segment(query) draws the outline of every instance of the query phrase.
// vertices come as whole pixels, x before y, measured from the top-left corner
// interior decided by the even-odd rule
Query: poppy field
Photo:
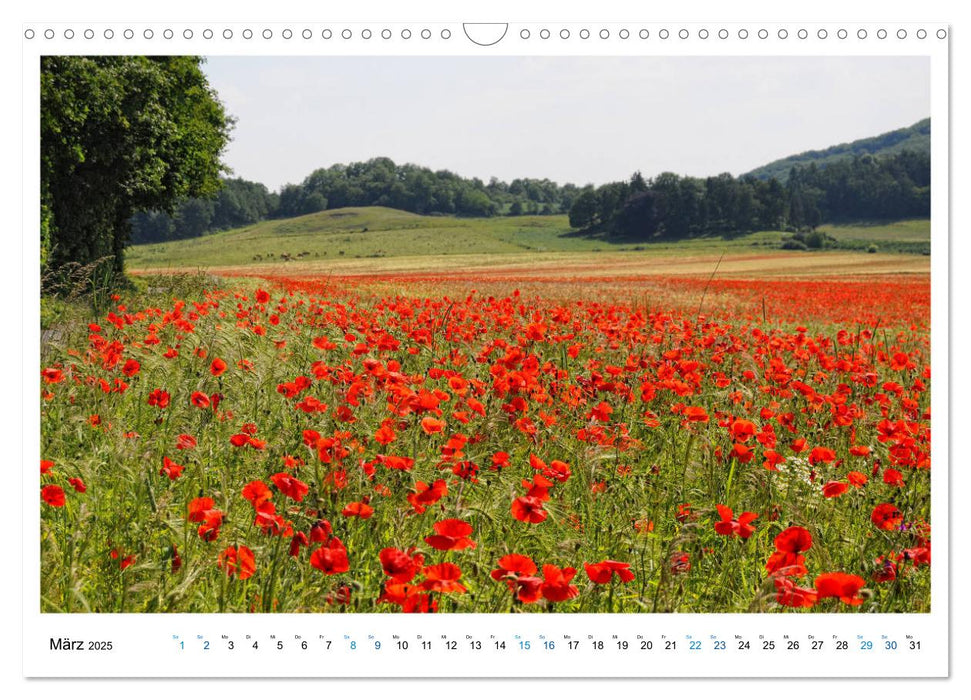
[[[46,612],[585,612],[924,612],[930,610],[930,290],[927,276],[773,280],[529,275],[400,274],[318,277],[145,277],[101,314],[64,318],[43,340],[39,381],[41,412],[41,608]]]

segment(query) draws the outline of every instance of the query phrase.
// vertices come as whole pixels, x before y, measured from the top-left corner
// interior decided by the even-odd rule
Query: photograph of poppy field
[[[930,611],[931,450],[929,122],[777,162],[738,177],[641,176],[582,188],[539,179],[489,182],[380,158],[327,168],[280,190],[223,175],[233,119],[217,67],[193,57],[47,57],[42,63],[42,179],[40,405],[40,608],[45,612],[316,613],[909,613]]]

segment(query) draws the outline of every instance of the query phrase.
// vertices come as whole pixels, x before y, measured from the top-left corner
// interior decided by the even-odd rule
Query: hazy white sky
[[[300,181],[316,168],[381,156],[482,178],[546,177],[561,183],[596,184],[626,178],[636,169],[649,177],[665,171],[701,177],[727,171],[737,175],[775,159],[896,129],[930,116],[929,60],[918,57],[634,57],[209,57],[204,69],[230,112],[239,119],[225,157],[236,176],[265,183],[271,190]]]

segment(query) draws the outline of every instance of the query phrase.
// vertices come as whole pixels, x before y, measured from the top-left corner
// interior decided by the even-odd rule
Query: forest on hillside
[[[170,211],[141,211],[132,218],[132,241],[140,243],[189,238],[271,219],[288,218],[342,207],[385,206],[419,214],[481,217],[568,214],[571,227],[608,236],[638,240],[686,238],[711,235],[732,236],[759,230],[813,230],[824,221],[888,220],[930,216],[930,155],[920,151],[903,151],[889,156],[857,155],[821,165],[792,166],[785,180],[723,174],[705,178],[686,177],[667,172],[647,180],[638,171],[627,180],[597,186],[560,185],[547,179],[482,180],[381,158],[315,170],[300,184],[284,186],[279,193],[270,192],[264,185],[240,179],[225,179],[215,196],[185,199]]]

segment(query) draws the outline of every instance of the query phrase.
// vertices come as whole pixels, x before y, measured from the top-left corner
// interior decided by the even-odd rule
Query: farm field
[[[77,308],[53,318],[45,330],[40,385],[42,408],[42,607],[45,611],[160,612],[918,612],[930,610],[930,474],[929,257],[884,253],[755,251],[743,244],[673,246],[659,258],[644,251],[503,251],[500,239],[466,233],[469,244],[428,256],[402,245],[401,255],[375,259],[254,261],[243,232],[206,236],[191,253],[167,245],[133,249],[136,287],[96,314]],[[559,240],[555,225],[534,240]]]
[[[621,242],[580,235],[571,229],[566,216],[535,216],[472,218],[445,216],[424,216],[382,207],[363,207],[331,210],[289,219],[264,221],[247,227],[178,241],[131,246],[127,256],[130,270],[217,269],[232,267],[268,268],[279,264],[316,271],[365,269],[382,271],[400,266],[424,269],[441,266],[531,264],[548,260],[589,260],[590,253],[614,253],[638,261],[695,255],[784,256],[805,264],[807,255],[836,255],[851,251],[796,252],[778,250],[785,233],[778,231],[763,231],[730,238],[710,237],[669,242],[641,243]],[[840,244],[864,252],[869,245],[877,245],[876,255],[907,253],[919,259],[929,246],[929,222],[923,219],[868,226],[821,226],[820,231],[832,236]],[[868,256],[867,264],[877,262]]]

